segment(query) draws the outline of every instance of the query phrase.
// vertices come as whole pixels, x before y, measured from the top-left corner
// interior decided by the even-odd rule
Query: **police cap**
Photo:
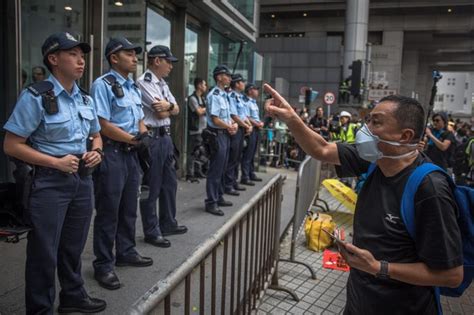
[[[129,40],[124,37],[119,37],[115,38],[111,38],[106,47],[105,52],[105,57],[107,58],[112,54],[122,50],[133,50],[138,54],[142,53],[142,48],[137,44],[132,44]]]
[[[171,52],[169,48],[169,47],[161,45],[157,45],[153,47],[152,47],[150,51],[148,53],[148,57],[151,58],[157,57],[166,59],[172,62],[177,62],[178,60]]]
[[[220,74],[226,74],[230,76],[231,76],[231,73],[228,67],[224,65],[219,65],[215,67],[213,71],[213,76],[215,77]]]
[[[42,50],[43,58],[50,54],[59,50],[68,50],[78,46],[85,53],[90,53],[91,49],[90,45],[84,42],[80,42],[69,33],[67,32],[59,32],[61,33],[56,33],[49,36],[45,41],[42,46]]]
[[[245,87],[245,93],[247,93],[252,89],[257,89],[258,91],[259,87],[258,87],[253,83],[247,83]]]
[[[231,81],[232,83],[236,83],[242,81],[244,81],[243,76],[240,74],[234,74],[232,75],[231,76]]]

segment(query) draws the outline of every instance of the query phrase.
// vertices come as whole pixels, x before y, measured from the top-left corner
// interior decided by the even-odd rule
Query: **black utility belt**
[[[128,143],[115,141],[110,139],[105,139],[104,141],[104,145],[112,147],[126,153],[135,151],[137,149],[133,145]]]
[[[162,137],[166,135],[171,136],[171,129],[169,125],[165,125],[167,126],[153,127],[148,127],[150,136],[155,137]]]
[[[58,169],[42,166],[34,165],[33,167],[33,171],[35,175],[48,175],[59,174],[66,175],[70,175],[73,173],[64,172]],[[80,159],[77,174],[81,177],[85,177],[93,174],[93,173],[96,168],[97,167],[94,167],[90,168],[85,166],[85,162],[82,158],[83,154],[69,154],[75,156],[79,159]],[[65,155],[61,156],[54,156],[57,158],[63,158]]]
[[[227,129],[221,129],[217,128],[207,127],[209,130],[218,134],[228,134]]]

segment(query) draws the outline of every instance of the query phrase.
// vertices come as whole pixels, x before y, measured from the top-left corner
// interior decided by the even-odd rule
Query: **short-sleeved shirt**
[[[145,116],[144,121],[145,125],[155,128],[153,127],[169,126],[172,120],[168,117],[163,119],[158,119],[155,115],[155,111],[153,108],[152,104],[158,100],[165,100],[173,104],[177,104],[176,100],[170,90],[168,85],[164,79],[156,77],[156,76],[152,71],[148,70],[141,75],[137,81],[137,85],[138,85],[142,93],[142,100],[144,115]],[[150,77],[151,74],[151,80],[149,80],[145,77]]]
[[[229,95],[230,107],[231,115],[235,115],[239,117],[242,120],[247,120],[248,118],[249,113],[247,105],[243,102],[242,95],[241,93],[235,91],[231,91],[231,92],[227,94]]]
[[[139,89],[133,81],[129,78],[125,78],[112,69],[111,71],[105,74],[94,81],[91,91],[98,116],[110,122],[119,128],[132,135],[135,135],[139,133],[139,121],[145,117],[142,109],[141,94]],[[103,78],[111,74],[115,77],[117,82],[121,85],[124,93],[123,97],[119,98],[115,96],[112,90],[112,86],[107,83]]]
[[[206,100],[204,97],[200,96],[199,97],[194,93],[188,97],[188,106],[190,111],[196,115],[197,115],[197,109],[203,107],[207,107],[206,104]],[[198,116],[199,121],[198,126],[198,130],[190,130],[189,132],[191,135],[200,134],[206,127],[207,122],[206,117],[206,115],[204,115]]]
[[[458,212],[451,189],[444,175],[437,172],[431,173],[426,176],[415,195],[415,221],[416,237],[414,241],[407,231],[400,214],[400,204],[404,188],[408,178],[417,166],[428,160],[420,154],[413,164],[392,177],[385,177],[378,166],[367,180],[358,196],[354,218],[353,242],[355,246],[370,251],[377,260],[385,260],[391,263],[408,263],[423,262],[431,269],[448,269],[463,265],[461,238],[456,219]],[[346,314],[436,314],[437,308],[432,287],[418,286],[391,279],[379,279],[372,275],[352,268],[348,280]],[[344,177],[358,176],[368,171],[369,162],[362,160],[353,145],[338,143],[337,145],[341,166],[336,166],[337,176]]]
[[[432,141],[430,141],[426,150],[426,154],[431,160],[435,164],[446,170],[448,167],[448,161],[450,157],[451,153],[450,147],[444,151],[440,150]],[[437,137],[439,141],[443,142],[445,140],[451,141],[451,145],[455,145],[456,142],[453,133],[445,130],[442,130]]]
[[[28,90],[24,90],[20,96],[12,114],[3,129],[24,138],[28,138],[30,145],[36,150],[43,153],[54,156],[63,156],[69,154],[81,154],[87,151],[87,140],[89,136],[100,131],[100,127],[92,98],[81,93],[79,87],[74,83],[72,92],[68,93],[52,74],[47,80],[53,83],[54,87],[53,91],[55,96],[57,97],[58,113],[54,114],[48,114],[44,108],[41,96],[36,96]]]
[[[212,116],[217,117],[229,125],[231,122],[229,98],[225,91],[216,86],[208,93],[207,98],[207,104],[208,108],[206,112],[207,122],[208,126],[212,128],[223,129],[216,126],[212,121]]]
[[[246,104],[247,104],[249,113],[249,117],[255,121],[260,122],[259,109],[258,105],[255,99],[251,98],[247,96],[244,96],[243,99]]]

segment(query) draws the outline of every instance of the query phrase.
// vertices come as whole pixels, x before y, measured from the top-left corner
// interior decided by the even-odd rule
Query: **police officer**
[[[231,76],[231,90],[228,94],[229,98],[231,118],[238,124],[238,129],[235,135],[230,136],[230,143],[229,158],[224,179],[224,190],[227,195],[239,196],[238,190],[242,191],[246,189],[237,183],[238,175],[239,171],[238,170],[242,155],[244,135],[252,133],[252,126],[248,119],[248,110],[246,105],[243,101],[242,98],[245,87],[245,83],[241,74],[235,74]]]
[[[245,95],[242,100],[247,104],[249,113],[248,118],[253,127],[253,130],[249,137],[247,146],[244,150],[241,165],[242,174],[241,177],[241,184],[252,186],[256,185],[252,182],[259,182],[263,180],[257,177],[254,170],[254,157],[256,153],[259,140],[260,129],[263,128],[263,123],[260,119],[259,114],[259,109],[256,101],[259,94],[259,89],[254,83],[247,83],[245,87]]]
[[[339,140],[340,142],[349,143],[355,143],[355,137],[357,130],[357,125],[351,122],[352,116],[349,112],[343,110],[340,114],[340,124],[333,137],[334,140]]]
[[[137,213],[137,203],[140,180],[140,168],[135,147],[137,143],[137,135],[147,131],[143,121],[144,116],[141,103],[141,92],[128,75],[136,70],[137,62],[137,54],[141,53],[142,48],[122,37],[112,38],[106,46],[105,55],[111,67],[110,71],[97,79],[93,82],[92,92],[102,130],[105,158],[99,169],[96,179],[96,184],[98,188],[96,214],[94,225],[94,253],[96,257],[93,263],[95,272],[94,277],[102,287],[112,290],[120,288],[121,284],[114,270],[113,263],[117,266],[133,266],[140,267],[152,265],[153,259],[139,255],[135,248],[135,225]],[[112,254],[115,242],[116,257]]]
[[[27,216],[32,228],[28,235],[25,281],[27,314],[53,314],[55,295],[55,279],[56,267],[61,288],[58,312],[100,312],[106,308],[105,301],[89,297],[84,287],[84,282],[81,275],[81,255],[87,239],[93,208],[93,184],[91,175],[93,168],[101,162],[102,154],[102,141],[99,133],[100,127],[92,99],[79,89],[75,81],[81,78],[85,67],[84,54],[91,51],[90,45],[78,41],[68,33],[56,33],[47,38],[42,47],[42,51],[44,63],[52,75],[44,81],[33,84],[23,91],[10,118],[5,125],[6,132],[4,150],[6,154],[32,165],[34,170]],[[92,140],[88,151],[86,142],[89,136]]]
[[[236,134],[238,128],[236,123],[234,123],[230,116],[230,108],[228,96],[225,90],[229,85],[231,80],[231,73],[227,66],[223,65],[217,65],[213,71],[213,75],[216,85],[208,94],[207,99],[208,109],[206,113],[208,128],[216,136],[217,150],[211,154],[208,175],[207,174],[206,189],[207,197],[205,201],[205,210],[214,215],[223,216],[224,212],[218,206],[232,206],[231,202],[224,200],[223,196],[224,188],[224,173],[228,159],[230,140],[229,136]]]
[[[167,84],[164,79],[168,76],[173,68],[173,63],[179,60],[171,54],[170,48],[160,45],[153,47],[148,53],[148,68],[142,76],[137,80],[137,84],[141,90],[145,116],[144,121],[153,138],[150,149],[152,158],[150,168],[144,175],[149,188],[149,195],[147,199],[141,200],[140,207],[145,238],[145,242],[160,247],[170,247],[170,242],[162,236],[187,233],[186,226],[178,226],[176,219],[176,206],[177,178],[175,166],[177,159],[173,142],[170,135],[170,116],[179,115],[179,107]],[[159,219],[157,215],[157,201],[159,197]]]

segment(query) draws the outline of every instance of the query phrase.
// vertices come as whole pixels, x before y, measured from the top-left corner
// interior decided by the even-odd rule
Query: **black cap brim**
[[[133,45],[125,46],[120,47],[119,49],[115,49],[110,52],[106,55],[107,58],[112,54],[116,53],[123,50],[134,50],[136,54],[140,54],[142,51],[142,47],[136,44]]]
[[[90,52],[91,51],[91,47],[88,43],[80,42],[73,42],[71,41],[70,43],[59,48],[58,50],[68,50],[73,48],[78,47],[86,54]]]
[[[174,57],[175,56],[172,56],[164,58],[172,62],[178,62],[179,61],[178,58]]]

